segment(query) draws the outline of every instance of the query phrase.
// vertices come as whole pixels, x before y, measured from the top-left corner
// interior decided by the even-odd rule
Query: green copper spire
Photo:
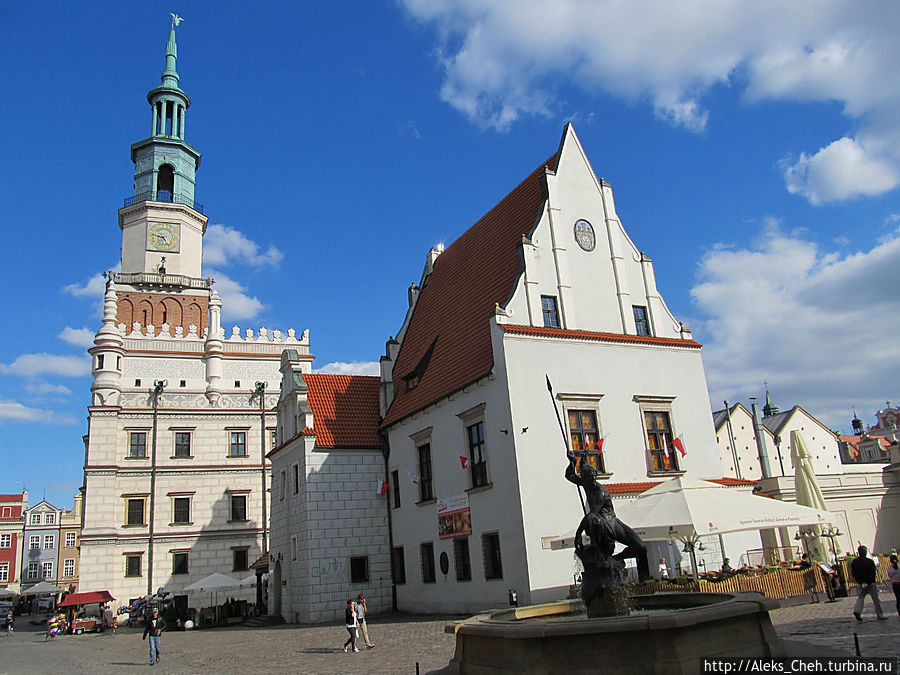
[[[176,70],[177,51],[175,23],[173,19],[173,24],[171,28],[166,48],[166,65],[161,77],[162,86],[168,88],[178,89],[178,85],[179,77]]]

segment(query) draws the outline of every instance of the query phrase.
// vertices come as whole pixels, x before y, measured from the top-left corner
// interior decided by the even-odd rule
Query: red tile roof
[[[88,592],[70,593],[58,606],[62,607],[100,603],[116,600],[107,590],[102,591]]]
[[[23,502],[23,496],[20,492],[20,494],[0,494],[0,502]]]
[[[848,452],[851,457],[858,457],[860,454],[859,446],[863,441],[867,439],[860,435],[841,435],[840,440],[848,444]],[[868,439],[876,439],[882,452],[889,453],[890,442],[887,438],[879,436],[869,436]]]
[[[385,442],[379,431],[379,378],[371,376],[325,374],[304,374],[303,378],[308,388],[308,403],[313,412],[314,432],[316,436],[316,444],[321,447],[344,448],[382,448]],[[301,434],[310,431],[305,429]]]
[[[515,334],[530,335],[563,339],[574,339],[595,341],[682,347],[687,348],[701,348],[701,344],[693,340],[685,340],[673,338],[631,335],[599,332],[528,326],[506,324],[502,326],[504,332]]]
[[[642,493],[662,483],[662,481],[646,481],[644,482],[614,483],[605,483],[604,485],[611,494],[637,494]],[[727,487],[748,486],[755,485],[755,481],[726,477],[715,479],[704,479]]]
[[[546,197],[545,168],[556,170],[558,153],[555,153],[436,258],[432,272],[421,290],[393,369],[395,395],[383,424],[391,425],[489,374],[494,366],[489,321],[496,304],[505,306],[524,267],[521,251],[521,236],[531,234],[538,223]],[[404,377],[413,373],[430,349],[430,358],[416,386],[408,390]]]

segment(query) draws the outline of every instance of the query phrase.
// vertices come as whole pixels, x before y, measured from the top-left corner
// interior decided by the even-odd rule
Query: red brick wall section
[[[208,298],[204,297],[148,293],[123,293],[118,294],[117,322],[126,324],[126,334],[130,333],[134,322],[141,322],[142,331],[149,323],[155,326],[158,332],[161,325],[166,321],[169,325],[173,336],[176,326],[182,326],[186,336],[190,325],[196,325],[198,335],[202,337],[204,331],[208,324]]]

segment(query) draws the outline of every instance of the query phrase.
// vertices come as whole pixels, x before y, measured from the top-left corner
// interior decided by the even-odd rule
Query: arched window
[[[169,202],[173,202],[174,184],[174,167],[168,164],[164,164],[159,167],[157,179],[157,197],[156,201]]]

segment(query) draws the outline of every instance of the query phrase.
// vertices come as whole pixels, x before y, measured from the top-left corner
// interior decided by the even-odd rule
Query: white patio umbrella
[[[692,570],[697,569],[694,547],[701,536],[751,530],[824,524],[830,522],[835,516],[827,512],[744,492],[738,492],[715,483],[682,476],[664,482],[646,491],[634,500],[615,506],[617,518],[632,528],[645,541],[680,540],[691,554]],[[568,548],[574,544],[574,531],[551,543],[551,548]]]
[[[61,593],[65,590],[45,581],[41,581],[21,593],[24,595],[33,595],[56,594]]]
[[[240,587],[245,588],[250,588],[256,586],[257,578],[255,574],[251,574],[240,580]]]
[[[799,430],[792,430],[790,439],[792,461],[795,469],[795,487],[796,503],[823,511],[827,511],[825,500],[818,484],[810,453]],[[824,552],[825,548],[821,536],[821,528],[818,524],[807,530],[813,534],[804,537],[806,548],[815,562],[827,562]]]
[[[209,592],[213,601],[213,605],[217,608],[217,592],[229,589],[238,589],[241,585],[240,581],[222,573],[214,573],[206,577],[185,587],[184,591],[193,592]]]

